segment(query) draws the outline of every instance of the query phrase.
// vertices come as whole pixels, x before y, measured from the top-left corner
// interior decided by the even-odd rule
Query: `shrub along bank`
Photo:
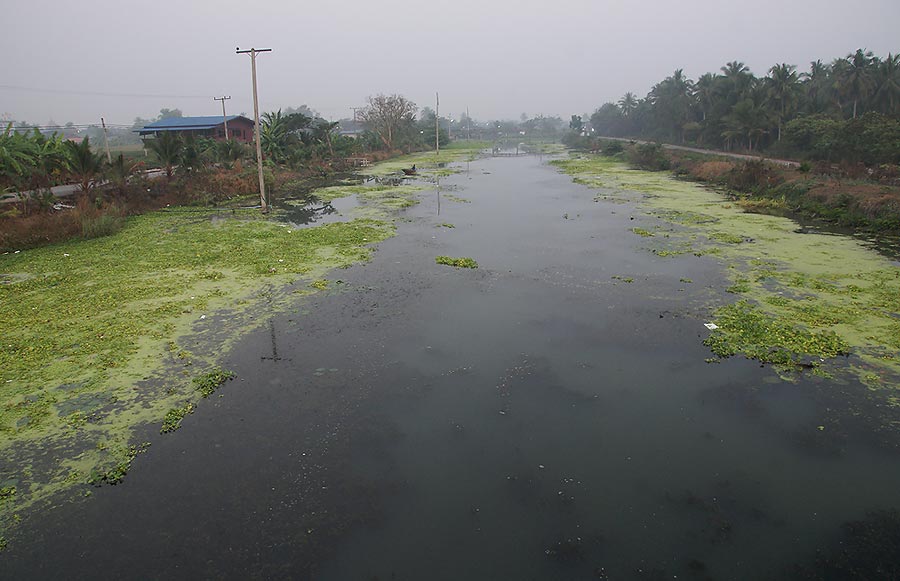
[[[626,144],[616,141],[601,141],[598,145],[599,154],[618,160],[625,160],[638,169],[653,171],[671,170],[679,177],[708,184],[730,197],[746,210],[773,213],[793,213],[847,227],[893,235],[900,235],[900,167],[889,165],[870,167],[860,164],[803,163],[794,167],[758,160],[742,160],[721,156],[665,149],[659,144]]]

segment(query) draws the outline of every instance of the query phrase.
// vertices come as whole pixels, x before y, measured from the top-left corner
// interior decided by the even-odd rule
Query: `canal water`
[[[332,273],[330,289],[279,313],[262,313],[265,324],[225,355],[224,366],[238,374],[170,435],[145,434],[152,446],[136,460],[123,485],[94,489],[90,500],[67,504],[23,524],[24,538],[0,558],[3,578],[276,579],[366,580],[633,579],[789,579],[839,539],[843,522],[862,519],[868,511],[900,508],[900,462],[863,438],[846,440],[838,452],[806,436],[820,423],[828,384],[819,379],[785,383],[770,369],[738,357],[709,365],[705,323],[711,306],[729,301],[721,264],[711,257],[659,257],[645,250],[630,229],[644,218],[633,205],[594,200],[596,193],[558,173],[537,156],[476,160],[421,195],[421,203],[400,215],[397,236],[381,244],[371,263]],[[435,256],[474,257],[479,269],[459,269],[435,264]]]

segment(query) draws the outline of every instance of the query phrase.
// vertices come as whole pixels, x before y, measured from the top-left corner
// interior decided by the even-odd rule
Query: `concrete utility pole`
[[[439,95],[436,91],[436,102],[435,117],[436,135],[435,139],[436,143],[436,154],[440,153],[439,152]]]
[[[471,120],[469,114],[469,109],[467,105],[466,110],[466,124],[467,140],[471,140],[470,128],[470,124]]]
[[[263,213],[268,213],[268,207],[265,192],[260,135],[259,123],[259,113],[257,89],[256,58],[258,53],[265,52],[271,52],[273,49],[258,49],[252,48],[248,50],[241,50],[237,46],[236,51],[237,54],[249,54],[251,58],[254,110],[255,134],[258,172],[260,191],[261,209]]]
[[[224,125],[225,139],[227,140],[229,139],[228,132],[227,123],[227,119],[225,107],[225,101],[232,98],[229,96],[225,96],[221,97],[215,98],[213,99],[222,102],[223,118]]]
[[[101,124],[104,132],[105,142],[105,146],[108,162],[111,165],[111,155],[109,146],[108,133],[108,129],[106,125],[105,126],[105,121],[103,117],[101,117]]]

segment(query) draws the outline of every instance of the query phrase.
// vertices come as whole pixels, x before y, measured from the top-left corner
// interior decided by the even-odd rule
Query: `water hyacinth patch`
[[[437,264],[445,265],[460,268],[467,268],[474,269],[478,268],[478,264],[474,259],[466,257],[456,258],[445,256],[438,256],[435,260]]]

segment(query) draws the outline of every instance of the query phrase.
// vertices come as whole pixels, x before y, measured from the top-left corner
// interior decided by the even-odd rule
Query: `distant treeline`
[[[721,67],[721,73],[706,73],[695,81],[686,77],[681,69],[656,84],[642,100],[629,91],[617,103],[607,102],[590,116],[590,127],[596,135],[639,138],[693,144],[716,149],[755,151],[760,150],[812,159],[873,163],[900,163],[900,55],[889,54],[883,59],[861,49],[827,64],[819,60],[812,62],[808,72],[799,73],[795,65],[775,64],[765,77],[756,77],[743,62],[733,61]],[[570,126],[577,132],[582,124],[576,116]]]

